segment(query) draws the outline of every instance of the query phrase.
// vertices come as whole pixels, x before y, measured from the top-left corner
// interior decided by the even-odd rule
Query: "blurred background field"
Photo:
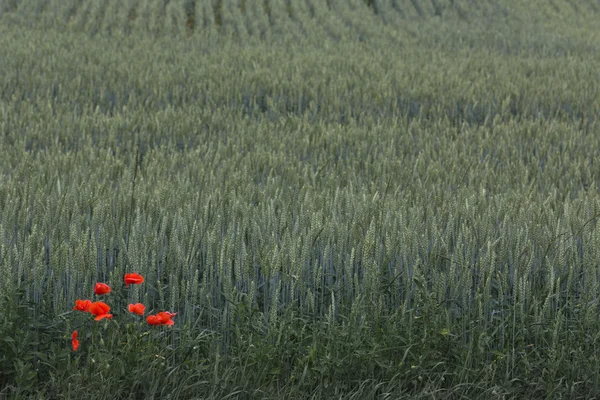
[[[600,165],[600,1],[392,0],[0,0],[0,397],[17,398],[302,398],[592,398],[600,395],[600,307]],[[76,299],[92,298],[94,282],[105,282],[121,291],[124,273],[136,271],[147,277],[144,285],[130,289],[127,300],[178,313],[173,328],[148,327],[115,306],[115,320],[92,324],[71,312]],[[73,353],[68,342],[73,328],[83,335],[81,349]]]

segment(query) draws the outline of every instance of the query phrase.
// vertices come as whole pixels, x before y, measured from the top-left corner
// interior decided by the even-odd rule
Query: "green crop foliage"
[[[0,5],[0,398],[333,398],[591,398],[599,395],[600,361],[598,299],[600,288],[600,149],[599,8],[598,1],[336,0],[125,0],[11,0]],[[144,303],[148,309],[178,311],[174,326],[144,333],[115,321],[99,322],[93,332],[83,332],[71,314],[75,300],[91,297],[94,284],[100,281],[121,289],[124,274],[135,271],[145,276],[144,288],[130,288],[126,301]],[[68,342],[72,329],[79,329],[83,348],[73,353]],[[116,317],[127,311],[113,306]]]

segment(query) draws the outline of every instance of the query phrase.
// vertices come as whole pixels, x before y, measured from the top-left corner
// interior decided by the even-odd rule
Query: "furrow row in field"
[[[375,40],[387,43],[391,46],[404,46],[407,37],[406,28],[407,24],[399,19],[398,15],[393,11],[390,0],[377,1],[370,4],[366,4],[361,0],[352,0],[347,2],[339,0],[332,0],[336,6],[336,11],[346,23],[355,38],[361,41],[371,40]]]
[[[292,42],[296,42],[304,36],[297,23],[291,17],[291,9],[289,8],[286,0],[269,0],[269,13],[274,37],[289,38]]]
[[[239,21],[235,20],[233,11],[234,7],[237,7],[236,0],[218,0],[213,3],[213,9],[215,16],[215,21],[220,33],[227,37],[233,38],[236,40],[240,40],[243,36],[238,26]]]
[[[217,28],[215,18],[215,16],[212,4],[207,1],[198,2],[197,0],[195,7],[195,25],[194,32],[202,32],[206,35],[208,33],[215,33]]]
[[[303,37],[308,37],[310,31],[308,19],[309,19],[308,14],[305,3],[300,1],[289,0],[285,0],[286,4],[286,8],[288,12],[289,17],[291,21],[296,24],[299,34]]]
[[[264,40],[270,39],[271,32],[269,18],[265,11],[264,4],[263,2],[247,0],[246,5],[246,26],[248,26],[248,31],[251,32],[252,36]]]
[[[123,1],[115,0],[107,0],[107,6],[104,19],[100,25],[100,34],[110,35],[124,32],[121,29],[121,20],[123,15],[126,15],[128,7],[123,7]]]
[[[92,36],[102,32],[103,25],[106,23],[107,17],[107,9],[111,2],[110,0],[106,0],[104,1],[100,1],[92,2],[90,7],[89,16],[85,22],[84,30]]]
[[[324,27],[319,23],[317,18],[315,18],[315,11],[313,5],[305,1],[292,1],[292,20],[296,21],[297,24],[302,26],[303,30],[302,31],[309,42],[314,43],[320,43],[321,39],[329,36]]]
[[[242,9],[242,5],[240,0],[230,1],[230,11],[231,19],[235,21],[236,32],[238,33],[239,40],[245,42],[249,40],[251,36],[246,19],[247,18],[244,14]]]
[[[339,42],[344,36],[347,36],[348,29],[333,12],[332,13],[327,4],[321,0],[306,0],[312,15],[313,15],[316,23],[321,26],[323,30],[331,40],[335,43]]]
[[[373,14],[361,0],[357,0],[362,3],[357,10],[357,5],[355,1],[343,0],[330,0],[330,9],[333,14],[338,16],[339,20],[347,27],[352,39],[363,41],[367,39],[369,35],[368,32],[378,28],[379,21],[377,21]],[[356,18],[359,16],[363,18]]]
[[[168,3],[165,1],[160,0],[151,2],[150,7],[150,14],[149,29],[150,33],[156,36],[163,34],[165,26],[166,14],[166,7]]]
[[[478,30],[488,39],[503,26],[522,43],[511,51],[526,51],[539,44],[526,37],[519,37],[516,32],[525,24],[532,24],[551,29],[546,21],[576,21],[583,35],[592,27],[590,16],[597,14],[600,7],[595,1],[556,0],[552,2],[537,0],[527,4],[513,2],[509,4],[495,0],[478,1],[468,0],[353,0],[349,1],[333,0],[324,1],[310,0],[262,0],[258,1],[238,0],[126,0],[122,1],[68,0],[34,0],[30,1],[9,1],[2,3],[1,12],[3,16],[30,26],[35,25],[61,27],[61,22],[70,29],[85,32],[93,36],[98,34],[129,33],[201,38],[221,35],[238,41],[255,40],[282,40],[292,43],[305,41],[321,43],[323,35],[334,42],[347,39],[363,41],[376,38],[392,45],[403,45],[408,39],[453,47],[464,38],[463,29],[457,29],[458,24],[468,24]],[[545,41],[544,48],[557,45],[562,39],[557,37]],[[507,51],[499,34],[495,34],[498,51]],[[484,40],[471,36],[472,46],[481,46]],[[434,31],[421,29],[424,23],[437,27]],[[553,27],[559,34],[566,27],[563,23]],[[570,45],[566,42],[559,45],[566,50]],[[497,29],[486,29],[494,25]]]
[[[411,14],[406,11],[405,7],[400,5],[398,0],[374,0],[372,7],[376,15],[385,23],[397,31],[401,31],[411,24],[406,22],[413,21],[419,21],[417,17],[411,16]]]
[[[138,16],[140,4],[140,0],[127,0],[123,2],[119,1],[121,5],[121,10],[113,24],[115,31],[119,31],[124,34],[129,35],[132,31],[133,23]]]
[[[185,0],[171,0],[166,4],[165,15],[165,31],[167,35],[171,35],[177,37],[185,36],[184,35],[186,32],[186,25],[187,21],[185,11]]]
[[[129,18],[127,23],[131,26],[131,31],[140,34],[147,34],[150,32],[151,6],[149,0],[139,0],[138,3],[132,13],[130,13]]]
[[[24,17],[23,20],[28,26],[34,26],[38,23],[42,16],[45,12],[45,10],[48,5],[49,0],[40,0],[36,1],[23,1],[10,5],[10,1],[5,2],[9,4],[8,9],[15,13]]]

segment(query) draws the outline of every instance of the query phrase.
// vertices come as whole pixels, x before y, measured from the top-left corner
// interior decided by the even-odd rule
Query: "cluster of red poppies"
[[[109,314],[110,310],[110,306],[102,301],[81,300],[77,299],[73,310],[88,312],[94,315],[96,321],[104,319],[112,319],[113,315]],[[146,320],[149,325],[164,325],[171,326],[175,324],[172,318],[178,313],[171,313],[166,310],[155,315],[147,315]],[[127,288],[131,284],[142,284],[144,280],[143,276],[137,273],[127,273],[124,278]],[[145,312],[145,307],[142,303],[128,304],[128,311],[138,315],[143,316]],[[111,292],[110,286],[104,283],[96,283],[94,290],[95,295],[104,295]],[[76,329],[71,336],[72,347],[75,352],[79,348],[78,333]]]

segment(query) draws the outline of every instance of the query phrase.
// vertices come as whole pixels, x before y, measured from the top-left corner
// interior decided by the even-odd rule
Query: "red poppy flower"
[[[148,315],[146,319],[148,324],[153,325],[161,325],[162,322],[161,321],[159,317],[155,315]]]
[[[167,325],[171,326],[174,325],[174,320],[173,322],[171,318],[177,314],[178,313],[162,312],[157,313],[159,314],[153,315],[148,315],[147,320],[148,324],[153,325]]]
[[[89,312],[90,307],[92,304],[93,303],[89,300],[76,300],[76,303],[73,309],[73,310],[77,310],[85,312]]]
[[[135,304],[129,304],[128,307],[129,312],[137,314],[142,316],[144,315],[145,307],[142,303],[137,303]]]
[[[108,293],[111,292],[111,289],[107,284],[103,283],[96,283],[95,287],[94,288],[94,292],[98,295],[103,295]]]
[[[140,284],[144,282],[144,280],[143,276],[139,274],[134,272],[135,273],[131,273],[125,274],[124,280],[126,284],[126,288],[127,287],[131,284]]]
[[[110,306],[109,306],[105,303],[101,301],[98,301],[91,304],[90,308],[90,312],[95,315],[96,315],[95,320],[98,321],[104,318],[110,319],[112,318],[112,314],[107,314],[110,310]]]
[[[76,329],[72,334],[71,337],[71,342],[73,351],[77,351],[79,347],[79,342],[77,339],[77,337],[78,333]]]

